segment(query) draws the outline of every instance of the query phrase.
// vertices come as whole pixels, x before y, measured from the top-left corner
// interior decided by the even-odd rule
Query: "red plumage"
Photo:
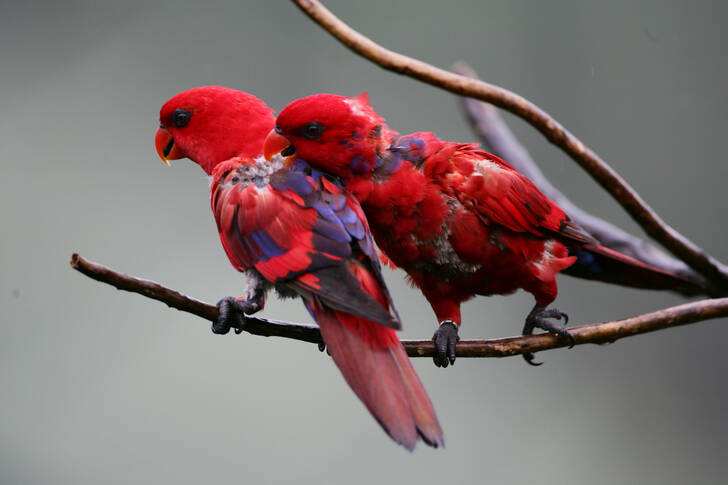
[[[247,94],[221,88],[199,88],[178,95],[164,105],[161,116],[163,136],[157,135],[157,148],[163,158],[173,148],[177,155],[190,157],[212,175],[211,204],[224,250],[233,266],[247,274],[252,284],[246,299],[257,309],[262,308],[264,291],[272,287],[284,296],[299,295],[320,327],[323,340],[347,382],[387,433],[397,442],[412,451],[419,437],[432,446],[443,446],[443,436],[432,404],[394,331],[401,325],[383,280],[367,223],[359,203],[336,181],[314,175],[303,167],[284,168],[280,161],[268,163],[262,157],[252,158],[262,150],[263,137],[273,126],[273,115],[262,102]],[[188,113],[183,125],[168,127],[180,109]],[[239,116],[230,116],[237,109]]]
[[[419,436],[428,444],[436,447],[444,444],[440,427],[432,404],[393,329],[378,325],[359,317],[336,311],[316,302],[309,306],[318,323],[329,352],[350,386],[387,433],[396,441],[409,449],[413,449]],[[365,290],[383,305],[387,305],[387,298],[375,278],[359,266],[355,266],[358,279]]]
[[[430,302],[439,321],[461,323],[460,304],[476,295],[507,294],[521,288],[533,294],[537,304],[535,320],[565,316],[559,312],[543,317],[538,315],[557,295],[556,274],[569,268],[576,276],[613,282],[629,286],[700,292],[700,288],[680,277],[652,267],[603,247],[571,221],[561,209],[546,197],[525,177],[499,158],[478,148],[477,144],[461,144],[439,140],[433,133],[416,133],[402,137],[387,127],[382,118],[361,99],[324,94],[297,100],[282,110],[276,121],[276,131],[269,135],[266,145],[286,146],[280,137],[285,137],[297,156],[317,168],[341,177],[359,200],[369,220],[376,242],[394,264],[404,269]],[[307,129],[312,123],[319,127],[313,139]]]

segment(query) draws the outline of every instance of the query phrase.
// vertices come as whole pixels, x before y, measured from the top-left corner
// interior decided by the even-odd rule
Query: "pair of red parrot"
[[[383,279],[373,240],[394,264],[404,270],[430,303],[440,324],[433,338],[436,345],[435,365],[446,367],[455,361],[461,303],[477,295],[508,294],[521,288],[533,294],[537,303],[525,320],[524,334],[538,327],[574,341],[566,329],[552,321],[568,317],[563,312],[546,308],[557,296],[556,274],[563,271],[577,276],[635,287],[699,293],[704,290],[681,278],[601,246],[523,176],[501,159],[475,145],[441,141],[431,132],[402,136],[389,129],[364,95],[354,98],[325,94],[311,96],[291,103],[276,117],[262,101],[246,93],[221,87],[202,87],[179,93],[162,107],[155,145],[162,160],[190,158],[212,177],[211,203],[222,244],[233,266],[247,275],[247,290],[243,296],[219,301],[220,319],[212,326],[215,333],[227,333],[230,327],[244,324],[245,316],[263,308],[266,292],[273,287],[281,296],[300,296],[319,326],[326,347],[350,386],[383,428],[396,441],[412,451],[419,437],[434,448],[444,444],[441,428],[431,402],[396,335],[400,322]]]

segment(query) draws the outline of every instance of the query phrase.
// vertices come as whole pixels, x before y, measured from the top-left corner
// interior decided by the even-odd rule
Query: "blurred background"
[[[241,280],[223,255],[209,207],[207,181],[199,167],[185,160],[163,167],[152,146],[159,107],[175,93],[196,86],[214,84],[250,91],[278,110],[294,98],[322,91],[351,95],[367,90],[374,106],[400,132],[432,130],[447,140],[474,141],[453,95],[382,70],[348,52],[288,2],[0,1],[0,221],[0,483],[362,483],[478,483],[639,484],[726,483],[728,438],[725,340],[728,321],[717,320],[623,340],[607,347],[587,346],[538,354],[545,365],[531,369],[521,358],[458,360],[454,368],[436,369],[431,360],[416,358],[415,365],[436,406],[447,437],[445,451],[420,446],[412,455],[389,441],[345,384],[331,360],[306,343],[242,335],[212,336],[207,322],[137,295],[118,292],[72,271],[67,264],[72,252],[211,302],[240,292]],[[520,93],[543,107],[610,163],[671,225],[726,262],[726,166],[723,148],[728,116],[727,7],[722,2],[344,1],[331,1],[327,6],[353,26],[385,46],[446,68],[459,59],[468,60],[484,79]],[[624,289],[562,277],[557,307],[569,313],[574,324],[614,319],[685,302],[672,294]],[[505,118],[548,175],[574,202],[638,234],[642,234],[620,208],[573,163],[522,121]],[[494,338],[518,333],[533,297],[521,293],[508,297],[479,298],[465,305],[462,338]],[[386,274],[405,324],[403,338],[430,338],[436,325],[428,304],[394,271]],[[309,322],[300,302],[268,302],[265,317]]]

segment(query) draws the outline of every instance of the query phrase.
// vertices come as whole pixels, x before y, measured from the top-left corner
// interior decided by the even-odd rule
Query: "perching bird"
[[[162,161],[186,157],[198,163],[212,179],[211,203],[223,247],[232,265],[246,275],[248,287],[244,298],[224,298],[219,304],[220,320],[212,325],[215,333],[227,333],[231,326],[244,326],[244,315],[263,309],[265,293],[272,288],[284,297],[299,296],[319,326],[324,343],[345,379],[370,412],[394,441],[412,451],[419,437],[433,447],[444,445],[443,435],[432,404],[395,333],[401,325],[382,277],[368,225],[358,202],[335,180],[301,163],[285,168],[280,157],[268,163],[261,155],[263,140],[274,124],[274,114],[261,100],[242,92],[220,87],[202,87],[183,92],[169,100],[160,111],[160,126],[154,141]]]
[[[266,156],[280,152],[285,156],[294,155],[316,168],[341,178],[361,203],[377,243],[391,261],[405,271],[431,304],[439,323],[434,339],[436,344],[435,364],[444,367],[455,362],[455,347],[461,322],[460,304],[476,295],[508,294],[522,288],[535,296],[536,304],[526,318],[522,333],[529,334],[538,327],[574,341],[566,329],[552,320],[567,319],[567,314],[547,307],[557,296],[556,274],[563,270],[576,276],[641,288],[672,289],[687,293],[702,293],[703,289],[677,275],[671,274],[599,245],[592,237],[573,223],[565,213],[538,190],[528,179],[499,158],[480,149],[477,144],[463,144],[440,140],[431,132],[402,136],[388,128],[383,119],[369,105],[367,95],[351,98],[329,94],[319,94],[294,101],[281,111],[264,147]],[[533,364],[533,354],[523,354],[527,361]]]

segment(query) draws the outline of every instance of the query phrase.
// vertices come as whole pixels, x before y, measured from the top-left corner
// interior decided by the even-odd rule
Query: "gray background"
[[[208,204],[207,182],[198,166],[183,160],[165,168],[154,153],[153,140],[160,105],[177,92],[197,85],[220,84],[253,92],[277,110],[296,97],[324,91],[353,95],[367,89],[374,105],[398,131],[434,130],[445,139],[473,141],[452,95],[381,70],[350,54],[287,2],[2,2],[0,8],[0,221],[0,483],[318,483],[717,483],[728,480],[728,424],[725,418],[727,321],[714,321],[625,340],[608,347],[587,346],[538,355],[547,364],[534,370],[519,358],[464,360],[443,372],[422,358],[414,363],[434,401],[446,434],[446,450],[419,448],[411,455],[386,438],[345,384],[331,361],[308,344],[249,336],[213,336],[204,321],[139,296],[117,292],[71,271],[67,262],[72,251],[133,274],[153,279],[210,302],[239,291],[240,281],[221,250]],[[420,2],[328,2],[331,9],[383,45],[444,67],[461,58],[471,62],[483,78],[521,93],[547,110],[613,165],[666,220],[720,259],[725,260],[726,164],[723,150],[728,113],[725,8],[717,2]],[[577,323],[612,319],[684,302],[671,294],[628,290],[561,277],[558,304]],[[639,234],[637,227],[582,171],[523,122],[506,118],[549,175],[571,197],[589,209]],[[496,337],[515,334],[533,302],[529,294],[479,299],[464,306],[464,338]],[[406,327],[402,337],[427,338],[435,321],[422,297],[403,282],[401,273],[387,273]],[[308,322],[300,303],[270,301],[265,316]]]

